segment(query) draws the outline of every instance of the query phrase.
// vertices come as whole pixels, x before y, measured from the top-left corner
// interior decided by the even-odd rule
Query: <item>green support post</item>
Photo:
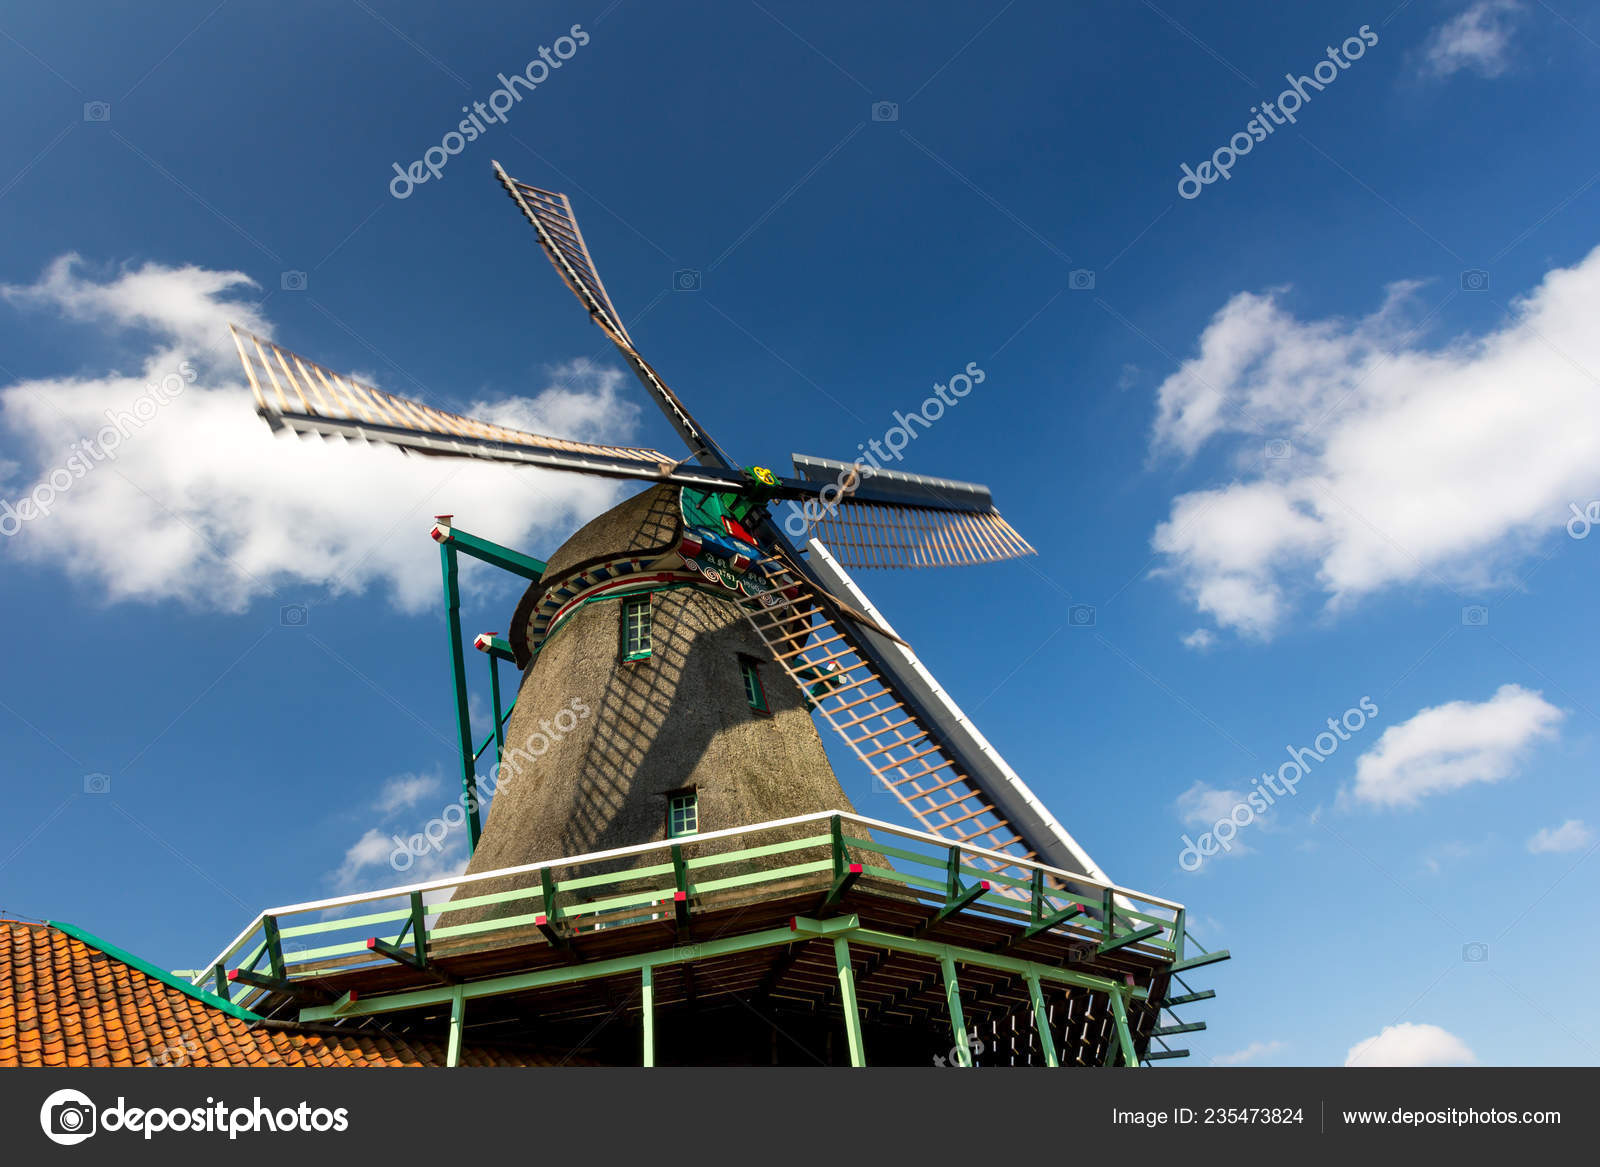
[[[1060,1066],[1054,1040],[1049,1024],[1047,1011],[1038,974],[1034,972],[1029,972],[1026,979],[1034,1013],[1036,1028],[1047,1067],[1055,1068]]]
[[[955,961],[947,954],[941,954],[940,961],[944,981],[949,1017],[954,1040],[953,1049],[959,1065],[965,1068],[972,1066],[972,1055],[968,1042],[960,996]]]
[[[1117,1034],[1125,1066],[1138,1067],[1139,1063],[1129,1028],[1125,999],[1122,991],[1114,991],[1109,995],[1115,1019]]]
[[[465,1003],[464,988],[458,985],[452,993],[447,1058],[447,1066],[453,1068],[458,1067],[462,1047]]]
[[[446,527],[445,537],[439,539],[442,571],[447,611],[447,622],[454,694],[456,705],[463,791],[468,831],[469,853],[474,852],[481,833],[481,827],[477,796],[474,755],[461,634],[458,572],[457,535]],[[439,516],[442,526],[449,516]]]
[[[442,542],[452,542],[464,553],[531,581],[540,580],[548,564],[452,526],[448,521],[454,516],[436,516],[438,523],[434,537]]]
[[[856,993],[848,939],[843,935],[834,937],[834,945],[840,990],[840,1001],[845,1019],[848,1044],[852,1067],[860,1068],[866,1066],[860,1016]]]
[[[653,968],[646,964],[641,970],[641,1015],[643,1035],[642,1056],[642,1066],[647,1067],[655,1067],[655,1028],[653,982]]]
[[[231,1001],[230,989],[226,968],[222,963],[218,963],[213,968],[212,972],[216,995],[227,1001]]]
[[[490,653],[489,664],[492,703],[494,723],[494,739],[496,751],[495,760],[497,765],[502,762],[504,737],[501,690],[498,670],[499,664],[499,657]]]
[[[418,959],[425,964],[428,958],[425,919],[425,910],[421,892],[412,892],[410,896],[411,913],[408,923],[411,933],[415,953]]]
[[[286,979],[285,967],[278,924],[275,917],[268,915],[263,918],[263,930],[266,950],[269,960],[272,979],[280,981]]]

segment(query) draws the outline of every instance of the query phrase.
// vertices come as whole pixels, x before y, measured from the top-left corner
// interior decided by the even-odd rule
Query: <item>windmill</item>
[[[537,435],[440,410],[363,384],[237,328],[233,335],[261,415],[277,432],[378,443],[429,456],[469,458],[642,482],[647,488],[584,525],[544,562],[475,537],[440,515],[432,532],[443,560],[472,860],[462,876],[265,912],[210,964],[217,986],[249,985],[253,1006],[317,1022],[387,1017],[404,1026],[449,1023],[451,1065],[462,1050],[469,997],[485,1031],[545,1034],[630,1012],[640,1019],[644,1064],[654,1065],[656,1016],[693,1022],[680,1043],[751,1061],[750,1006],[702,1026],[698,1001],[755,999],[799,1010],[785,1025],[830,1042],[828,1016],[843,1018],[851,1065],[865,1065],[865,1040],[880,1061],[914,1064],[927,1055],[927,1018],[943,1013],[957,1064],[972,1064],[964,1007],[1008,1050],[996,1064],[1138,1064],[1187,1052],[1150,1049],[1150,1042],[1205,1024],[1159,1025],[1161,1011],[1216,995],[1189,991],[1178,974],[1229,956],[1187,949],[1183,906],[1114,884],[983,737],[857,584],[849,570],[982,564],[1034,553],[979,485],[885,469],[876,463],[794,455],[792,477],[734,461],[638,350],[601,280],[566,196],[516,181],[496,163],[494,172],[558,273],[667,417],[686,454]],[[475,754],[462,670],[455,565],[461,550],[530,580],[506,634],[477,637],[491,661],[496,729]],[[915,832],[857,814],[837,782],[816,728],[825,722],[921,825]],[[400,904],[349,919],[349,928],[384,922],[400,930],[286,957],[281,939],[345,926],[312,913]],[[474,763],[491,739],[514,781],[496,789],[479,838]],[[505,659],[523,671],[517,699],[502,718],[496,664]],[[788,503],[804,519],[799,546],[773,512]]]
[[[362,384],[236,328],[235,341],[262,416],[273,429],[382,443],[425,455],[476,458],[649,483],[682,491],[689,535],[700,547],[683,565],[732,591],[753,631],[811,706],[925,829],[953,841],[1103,879],[1105,874],[975,728],[862,592],[846,568],[917,568],[984,563],[1033,554],[1033,548],[1001,517],[986,486],[795,454],[793,477],[736,462],[639,351],[604,286],[567,197],[515,180],[496,162],[493,170],[556,271],[655,401],[688,450],[680,460],[648,448],[606,446],[532,434],[446,412]],[[561,613],[560,595],[530,613],[531,588],[510,635],[517,663],[525,669]],[[770,508],[791,501],[811,520],[804,552],[789,539]],[[659,565],[635,560],[626,566],[636,573]],[[626,569],[613,572],[612,591],[622,587]]]

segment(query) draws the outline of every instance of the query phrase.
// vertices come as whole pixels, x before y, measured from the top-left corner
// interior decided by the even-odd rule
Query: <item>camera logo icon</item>
[[[111,778],[108,774],[96,772],[84,775],[84,793],[94,795],[109,794],[111,787]]]
[[[874,122],[886,123],[899,121],[900,108],[898,103],[886,101],[875,101],[871,107],[871,117]]]
[[[283,291],[300,292],[307,290],[308,281],[307,272],[296,270],[289,270],[281,273],[281,287]]]
[[[97,1133],[97,1107],[87,1096],[75,1089],[62,1089],[50,1094],[41,1106],[40,1121],[43,1132],[51,1141],[60,1145],[77,1145]]]
[[[684,292],[702,290],[702,273],[696,269],[681,269],[673,273],[672,287],[676,291]]]
[[[1096,289],[1096,271],[1089,269],[1075,269],[1069,272],[1068,281],[1069,288],[1075,291]]]
[[[1068,612],[1068,623],[1074,627],[1093,627],[1096,623],[1096,607],[1088,604],[1076,604],[1069,607]]]
[[[111,108],[110,103],[99,101],[84,102],[83,111],[83,118],[84,122],[99,123],[108,122],[111,118]]]
[[[285,627],[305,627],[308,622],[308,609],[306,605],[300,604],[290,604],[280,607],[280,624]]]
[[[1473,942],[1463,945],[1462,958],[1464,962],[1473,963],[1487,962],[1489,958],[1489,945],[1481,942]]]
[[[1489,622],[1489,611],[1487,607],[1482,605],[1469,605],[1462,608],[1461,620],[1463,625],[1469,627],[1486,627]]]
[[[1285,439],[1269,439],[1264,446],[1264,457],[1269,460],[1286,460],[1292,457],[1293,449],[1291,442]]]
[[[1484,269],[1466,269],[1461,274],[1461,288],[1465,291],[1486,291],[1490,285],[1490,274]]]

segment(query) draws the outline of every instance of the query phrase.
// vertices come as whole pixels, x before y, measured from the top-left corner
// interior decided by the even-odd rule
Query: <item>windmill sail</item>
[[[1035,554],[1033,547],[999,515],[986,486],[883,469],[868,472],[854,464],[795,454],[792,459],[798,474],[808,482],[844,484],[837,501],[801,512],[810,522],[815,536],[832,550],[839,561],[851,568],[891,568],[969,565]]]
[[[605,289],[582,236],[567,196],[516,181],[497,162],[493,163],[496,176],[536,232],[540,245],[565,283],[620,352],[695,457],[709,466],[737,467],[691,415],[684,404],[637,351]]]
[[[1103,881],[1107,877],[992,749],[899,639],[890,640],[855,622],[844,612],[841,601],[862,609],[879,626],[883,619],[820,545],[811,543],[817,563],[809,570],[781,551],[759,564],[772,588],[761,600],[743,602],[746,615],[786,673],[812,697],[814,708],[925,828],[952,841],[999,853],[988,862],[997,871],[1021,880],[1029,871],[1003,861],[1035,859]]]

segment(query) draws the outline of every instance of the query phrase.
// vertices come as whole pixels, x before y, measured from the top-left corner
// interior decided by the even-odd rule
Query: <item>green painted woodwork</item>
[[[754,710],[761,712],[768,712],[767,700],[759,674],[759,666],[755,661],[741,657],[738,662],[748,704]]]
[[[1146,941],[1163,931],[1163,925],[1152,925],[1100,943],[1097,950],[1101,955],[1132,944]]]
[[[459,1066],[463,1037],[464,1023],[465,995],[462,986],[456,986],[451,992],[451,1008],[447,1055],[447,1066],[453,1068]]]
[[[460,615],[459,567],[457,549],[464,546],[459,533],[452,531],[450,537],[440,542],[441,566],[446,603],[447,626],[457,724],[462,788],[468,833],[469,853],[475,850],[481,834],[481,825],[477,796],[475,763],[465,671]]]
[[[866,1066],[860,1014],[856,993],[848,939],[842,935],[834,938],[834,946],[840,991],[840,1003],[845,1021],[848,1045],[852,1067],[860,1068]]]
[[[1208,989],[1197,992],[1190,993],[1177,997],[1169,998],[1163,1002],[1163,1007],[1170,1008],[1215,998],[1217,991]]]
[[[502,762],[504,750],[504,737],[502,701],[499,673],[499,658],[491,653],[489,658],[493,727],[493,738],[495,745],[495,759],[497,766]]]
[[[1231,955],[1228,950],[1223,949],[1175,962],[1169,970],[1175,973],[1230,959]]]
[[[454,545],[460,552],[533,581],[537,581],[543,574],[548,565],[533,558],[467,532],[457,527],[450,527],[447,543]]]
[[[1184,1023],[1158,1027],[1151,1031],[1151,1037],[1166,1037],[1185,1033],[1203,1031],[1208,1027],[1205,1021]]]
[[[281,981],[286,975],[278,924],[274,916],[268,915],[263,918],[263,930],[272,978]]]
[[[1117,1035],[1121,1050],[1124,1065],[1136,1068],[1139,1064],[1128,1022],[1125,997],[1125,990],[1118,989],[1110,992],[1110,999],[1115,1021]]]
[[[972,1067],[972,1053],[968,1041],[961,1001],[955,962],[947,952],[939,957],[944,982],[947,1007],[953,1042],[953,1049],[960,1067]]]
[[[623,596],[621,609],[623,660],[632,661],[648,658],[652,652],[651,600],[648,593],[636,593]]]
[[[1060,1066],[1055,1046],[1055,1040],[1049,1025],[1048,1014],[1038,974],[1030,970],[1025,979],[1028,986],[1038,1036],[1045,1061],[1047,1066],[1054,1068]]]
[[[1074,905],[1058,912],[1053,913],[1040,919],[1026,928],[1023,934],[1023,939],[1030,939],[1082,914],[1083,910],[1081,905]]]
[[[668,799],[668,838],[681,838],[698,833],[698,815],[697,794],[693,791],[687,791],[670,795]]]
[[[136,970],[207,1005],[221,1010],[231,1016],[245,1021],[260,1021],[260,1016],[220,995],[209,992],[125,950],[113,945],[85,930],[61,921],[47,921],[47,926],[107,955]]]

